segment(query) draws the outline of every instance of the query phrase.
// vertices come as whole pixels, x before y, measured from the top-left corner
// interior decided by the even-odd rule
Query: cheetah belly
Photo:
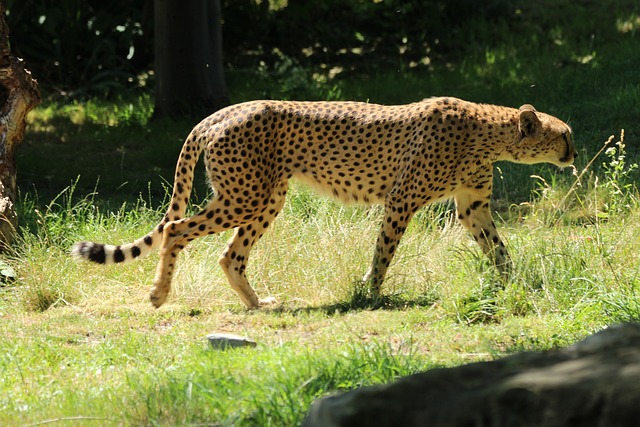
[[[378,178],[369,176],[370,172],[351,170],[352,168],[345,162],[344,166],[336,170],[328,171],[304,169],[292,175],[296,180],[303,183],[321,194],[329,195],[339,200],[344,203],[353,204],[375,204],[384,203],[384,198],[388,190],[386,184]]]

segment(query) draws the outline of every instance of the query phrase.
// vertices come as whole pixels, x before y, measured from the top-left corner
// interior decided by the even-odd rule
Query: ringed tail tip
[[[74,258],[94,262],[100,264],[105,264],[106,260],[105,245],[92,242],[78,242],[71,248],[71,253]]]

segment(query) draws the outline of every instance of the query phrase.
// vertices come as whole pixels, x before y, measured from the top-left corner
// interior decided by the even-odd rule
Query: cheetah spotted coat
[[[152,303],[159,308],[167,299],[178,254],[190,241],[202,236],[234,228],[233,238],[218,260],[229,282],[249,309],[274,301],[260,300],[248,282],[245,269],[250,250],[277,216],[285,201],[289,179],[296,178],[343,201],[384,205],[384,215],[371,265],[364,278],[374,294],[378,294],[386,272],[406,228],[414,213],[424,205],[450,198],[455,200],[459,222],[469,230],[484,252],[491,257],[499,270],[507,272],[510,264],[509,256],[492,220],[489,206],[492,188],[493,163],[502,160],[524,163],[548,162],[561,166],[571,165],[576,155],[569,126],[559,119],[537,111],[528,104],[519,109],[473,103],[453,98],[433,98],[407,105],[389,106],[352,102],[298,102],[254,101],[228,107],[206,118],[193,129],[184,144],[177,163],[172,198],[168,211],[158,226],[147,235],[129,244],[116,246],[89,242],[76,243],[72,252],[79,258],[104,264],[125,262],[143,257],[159,247],[160,255],[151,296]],[[206,171],[215,194],[202,211],[186,218],[186,207],[192,188],[195,163],[204,151]]]

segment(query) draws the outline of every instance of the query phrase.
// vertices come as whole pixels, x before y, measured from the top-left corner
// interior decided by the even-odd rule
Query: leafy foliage
[[[619,140],[607,148],[604,153],[608,160],[601,165],[605,176],[604,187],[609,193],[606,209],[608,213],[622,213],[629,209],[630,204],[638,190],[637,186],[638,178],[638,163],[634,162],[629,163],[627,159],[627,154],[626,145],[624,141],[624,130],[622,130]],[[637,200],[633,200],[637,204]]]
[[[151,63],[150,54],[152,50],[150,35],[143,32],[143,1],[132,2],[119,0],[97,1],[73,0],[7,0],[8,24],[11,29],[12,48],[17,55],[26,59],[27,66],[45,89],[76,97],[80,96],[112,94],[134,86],[135,78],[139,71],[148,69]]]
[[[473,71],[473,64],[464,65],[467,58],[482,58],[495,69],[507,60],[519,60],[520,46],[527,45],[527,51],[543,55],[553,52],[554,67],[582,65],[592,67],[602,62],[599,46],[619,38],[621,34],[633,35],[638,27],[638,4],[630,0],[619,1],[614,9],[604,2],[577,5],[569,0],[531,2],[523,0],[495,0],[480,2],[469,0],[386,0],[330,0],[321,2],[260,0],[222,0],[224,56],[230,73],[260,71],[289,85],[290,97],[302,94],[300,87],[313,81],[313,74],[329,80],[353,75],[366,76],[381,70],[416,70],[427,75],[438,69],[451,70],[459,61],[467,72]],[[153,6],[153,0],[90,0],[8,0],[8,21],[12,31],[13,48],[26,62],[47,91],[76,96],[112,94],[148,85],[153,76]],[[528,73],[526,65],[521,63],[519,73]],[[631,73],[634,67],[626,67],[621,73]]]

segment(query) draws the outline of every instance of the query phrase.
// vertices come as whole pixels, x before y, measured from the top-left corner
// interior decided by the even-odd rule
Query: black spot
[[[87,257],[90,261],[101,264],[104,264],[106,260],[105,250],[104,249],[104,245],[95,244],[90,247],[88,252]]]
[[[471,207],[472,210],[474,210],[478,208],[482,203],[482,201],[476,201],[472,203],[470,207]]]
[[[145,241],[143,242],[149,246],[151,246],[153,242],[153,238],[150,236],[145,236],[143,240]]]
[[[124,261],[125,260],[125,256],[123,252],[119,246],[117,246],[113,254],[113,259],[115,263],[119,263]]]
[[[136,257],[140,256],[141,252],[140,248],[137,246],[133,246],[131,250],[131,253],[133,258],[138,258]]]

